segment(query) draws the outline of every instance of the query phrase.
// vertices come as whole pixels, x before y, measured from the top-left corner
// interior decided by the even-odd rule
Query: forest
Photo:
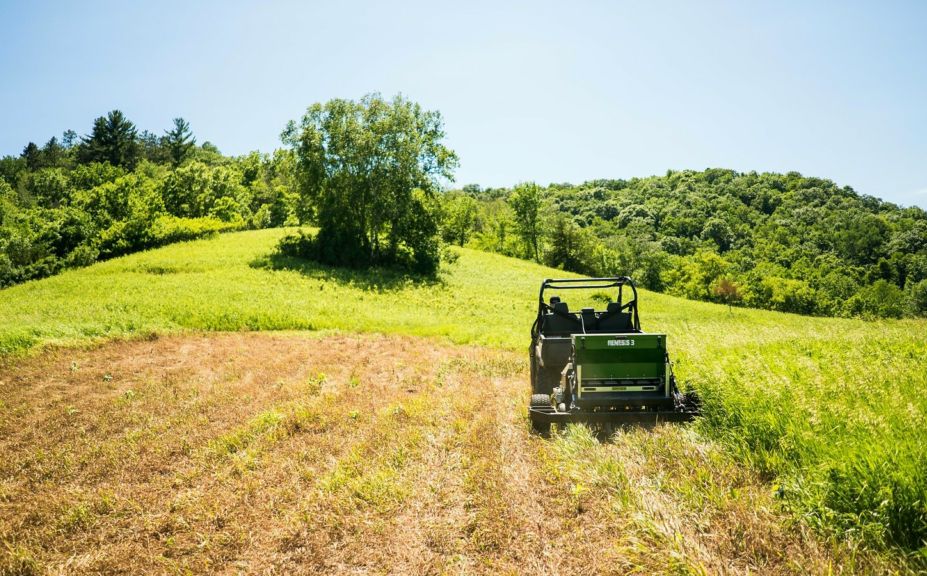
[[[292,123],[283,133],[284,149],[227,157],[208,141],[198,144],[188,122],[178,117],[161,135],[137,128],[119,109],[93,120],[91,133],[80,137],[71,129],[39,146],[30,141],[19,155],[0,158],[0,286],[7,286],[136,251],[231,230],[320,225],[323,233],[292,236],[281,242],[281,250],[347,266],[392,265],[417,273],[434,274],[444,253],[439,244],[465,246],[531,260],[568,271],[596,275],[627,274],[649,289],[700,300],[813,315],[877,317],[924,316],[927,312],[927,213],[919,207],[900,207],[827,180],[794,173],[743,173],[721,169],[669,171],[663,176],[543,185],[526,182],[510,188],[484,188],[474,184],[447,190],[458,157],[439,143],[443,135],[440,116],[399,98],[390,103],[373,94],[358,102],[337,100],[310,108],[300,124]],[[334,174],[332,142],[348,143],[337,157],[353,159],[336,168],[355,175],[361,166],[379,166],[364,183],[340,188],[319,175]],[[370,158],[389,158],[391,154],[432,158],[423,174],[392,170],[388,161],[371,164]],[[389,135],[404,131],[421,150],[402,150]],[[350,118],[353,131],[332,132],[336,119]],[[382,149],[362,150],[360,142],[383,142]]]
[[[919,207],[900,207],[827,180],[794,173],[781,174],[709,169],[702,171],[668,171],[665,175],[625,180],[594,180],[579,185],[523,183],[510,189],[483,189],[473,185],[447,194],[444,203],[444,240],[503,254],[532,259],[554,267],[592,275],[628,274],[648,288],[694,299],[814,315],[878,317],[922,316],[927,313],[927,213]]]

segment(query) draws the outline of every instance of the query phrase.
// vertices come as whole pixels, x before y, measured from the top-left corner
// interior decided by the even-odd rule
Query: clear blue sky
[[[163,133],[175,115],[188,118],[200,142],[208,140],[229,154],[278,148],[280,130],[312,103],[335,97],[357,98],[374,90],[390,96],[398,92],[444,114],[449,145],[461,156],[457,184],[508,185],[528,179],[542,183],[663,174],[668,169],[723,167],[739,170],[801,171],[905,205],[927,204],[927,2],[523,2],[166,2],[0,2],[0,154],[17,154],[30,139],[40,144],[68,128],[87,134],[93,118],[119,107],[141,128]]]

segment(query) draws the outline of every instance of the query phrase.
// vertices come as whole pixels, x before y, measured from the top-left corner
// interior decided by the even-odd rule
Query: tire
[[[548,407],[552,406],[551,401],[551,396],[548,394],[532,394],[530,401],[530,407]]]
[[[551,398],[549,394],[532,394],[530,401],[530,407],[551,407]],[[538,434],[545,437],[549,436],[551,427],[550,423],[537,421],[532,418],[531,419],[532,430]]]

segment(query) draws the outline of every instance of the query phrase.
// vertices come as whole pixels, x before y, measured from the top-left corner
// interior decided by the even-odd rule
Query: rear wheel
[[[551,402],[551,398],[549,394],[532,394],[530,402],[530,406],[533,408],[549,408],[552,406]],[[549,436],[551,426],[549,422],[542,422],[536,421],[532,416],[531,421],[533,431],[538,434],[544,436]]]

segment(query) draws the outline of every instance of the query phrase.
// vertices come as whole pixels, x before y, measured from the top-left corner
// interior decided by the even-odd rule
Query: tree
[[[756,289],[757,293],[765,300],[765,306],[774,310],[804,314],[814,313],[818,299],[815,291],[806,281],[770,276],[762,279]]]
[[[66,149],[60,145],[58,140],[56,137],[52,137],[44,146],[41,151],[42,165],[48,167],[57,167],[63,165],[66,159]]]
[[[863,287],[852,297],[847,301],[846,306],[850,313],[866,317],[887,318],[885,317],[899,318],[903,315],[905,307],[905,296],[903,291],[895,285],[884,280],[878,280],[872,284]]]
[[[908,290],[908,306],[910,314],[917,316],[927,316],[927,278],[914,284],[909,285]]]
[[[78,136],[74,130],[69,129],[64,131],[62,135],[62,146],[66,149],[70,148],[77,142]]]
[[[100,256],[113,257],[147,247],[150,243],[151,227],[156,217],[163,212],[163,204],[155,182],[143,175],[132,173],[91,189],[76,192],[73,201],[73,205],[90,216],[94,226],[100,230],[99,239]]]
[[[24,148],[21,157],[26,162],[26,168],[31,171],[34,171],[40,168],[42,161],[40,148],[33,142],[29,142]]]
[[[515,214],[515,220],[517,231],[525,245],[527,253],[536,261],[540,261],[539,243],[540,229],[541,188],[532,182],[516,185],[509,198],[509,202]]]
[[[181,117],[173,119],[174,127],[170,130],[166,130],[165,142],[170,154],[173,166],[179,166],[191,153],[195,146],[196,140],[192,133],[189,123]]]
[[[475,225],[477,232],[474,239],[477,248],[512,256],[519,254],[519,247],[515,245],[516,235],[509,233],[515,230],[513,212],[508,203],[500,199],[494,199],[484,203],[479,211]]]
[[[729,225],[723,220],[719,218],[711,218],[706,222],[701,234],[701,239],[713,241],[717,246],[719,251],[723,253],[730,248],[732,234]]]
[[[170,160],[168,151],[165,145],[165,138],[157,135],[147,130],[143,130],[138,136],[138,144],[140,153],[140,157],[154,163],[161,164],[166,163]]]
[[[883,252],[884,245],[888,238],[888,227],[882,219],[873,214],[859,212],[844,216],[843,221],[839,223],[833,233],[837,250],[847,261],[863,264],[872,264],[878,261]]]
[[[121,111],[113,110],[105,116],[98,117],[94,122],[91,134],[82,139],[81,161],[85,163],[94,162],[109,162],[111,165],[133,169],[139,157],[139,146],[136,126],[127,119]]]
[[[729,311],[735,302],[740,302],[743,298],[739,284],[735,282],[730,278],[726,276],[721,276],[716,281],[712,288],[713,295],[721,301],[729,306]]]
[[[467,195],[448,196],[444,204],[442,233],[444,241],[450,243],[457,243],[460,247],[466,243],[475,225],[477,210],[477,201]]]
[[[545,254],[545,264],[564,270],[581,273],[590,273],[588,262],[591,255],[590,242],[584,231],[575,224],[572,219],[562,213],[558,213],[552,220],[548,236],[549,248]]]
[[[240,184],[241,174],[233,167],[219,166],[212,167],[198,161],[192,161],[171,172],[164,181],[162,189],[162,196],[166,210],[174,216],[196,218],[211,216],[227,222],[247,219],[251,216],[250,209],[251,199],[247,189]]]
[[[67,203],[71,194],[70,184],[66,174],[61,168],[44,168],[31,173],[27,179],[29,191],[38,205],[49,208],[60,206]]]
[[[326,263],[353,266],[376,264],[402,264],[421,272],[434,272],[438,265],[436,246],[437,215],[431,206],[441,178],[451,179],[458,162],[456,154],[442,144],[444,133],[440,112],[422,110],[419,105],[399,96],[388,102],[377,94],[370,94],[357,101],[336,99],[310,106],[299,122],[290,122],[282,136],[283,141],[295,150],[300,192],[315,208],[319,231],[311,244],[313,254],[305,254]]]
[[[640,236],[631,234],[627,233],[607,237],[597,242],[592,251],[592,272],[600,276],[628,275],[632,277],[637,284],[655,290],[662,290],[664,286],[663,272],[669,267],[669,258],[659,242]]]

